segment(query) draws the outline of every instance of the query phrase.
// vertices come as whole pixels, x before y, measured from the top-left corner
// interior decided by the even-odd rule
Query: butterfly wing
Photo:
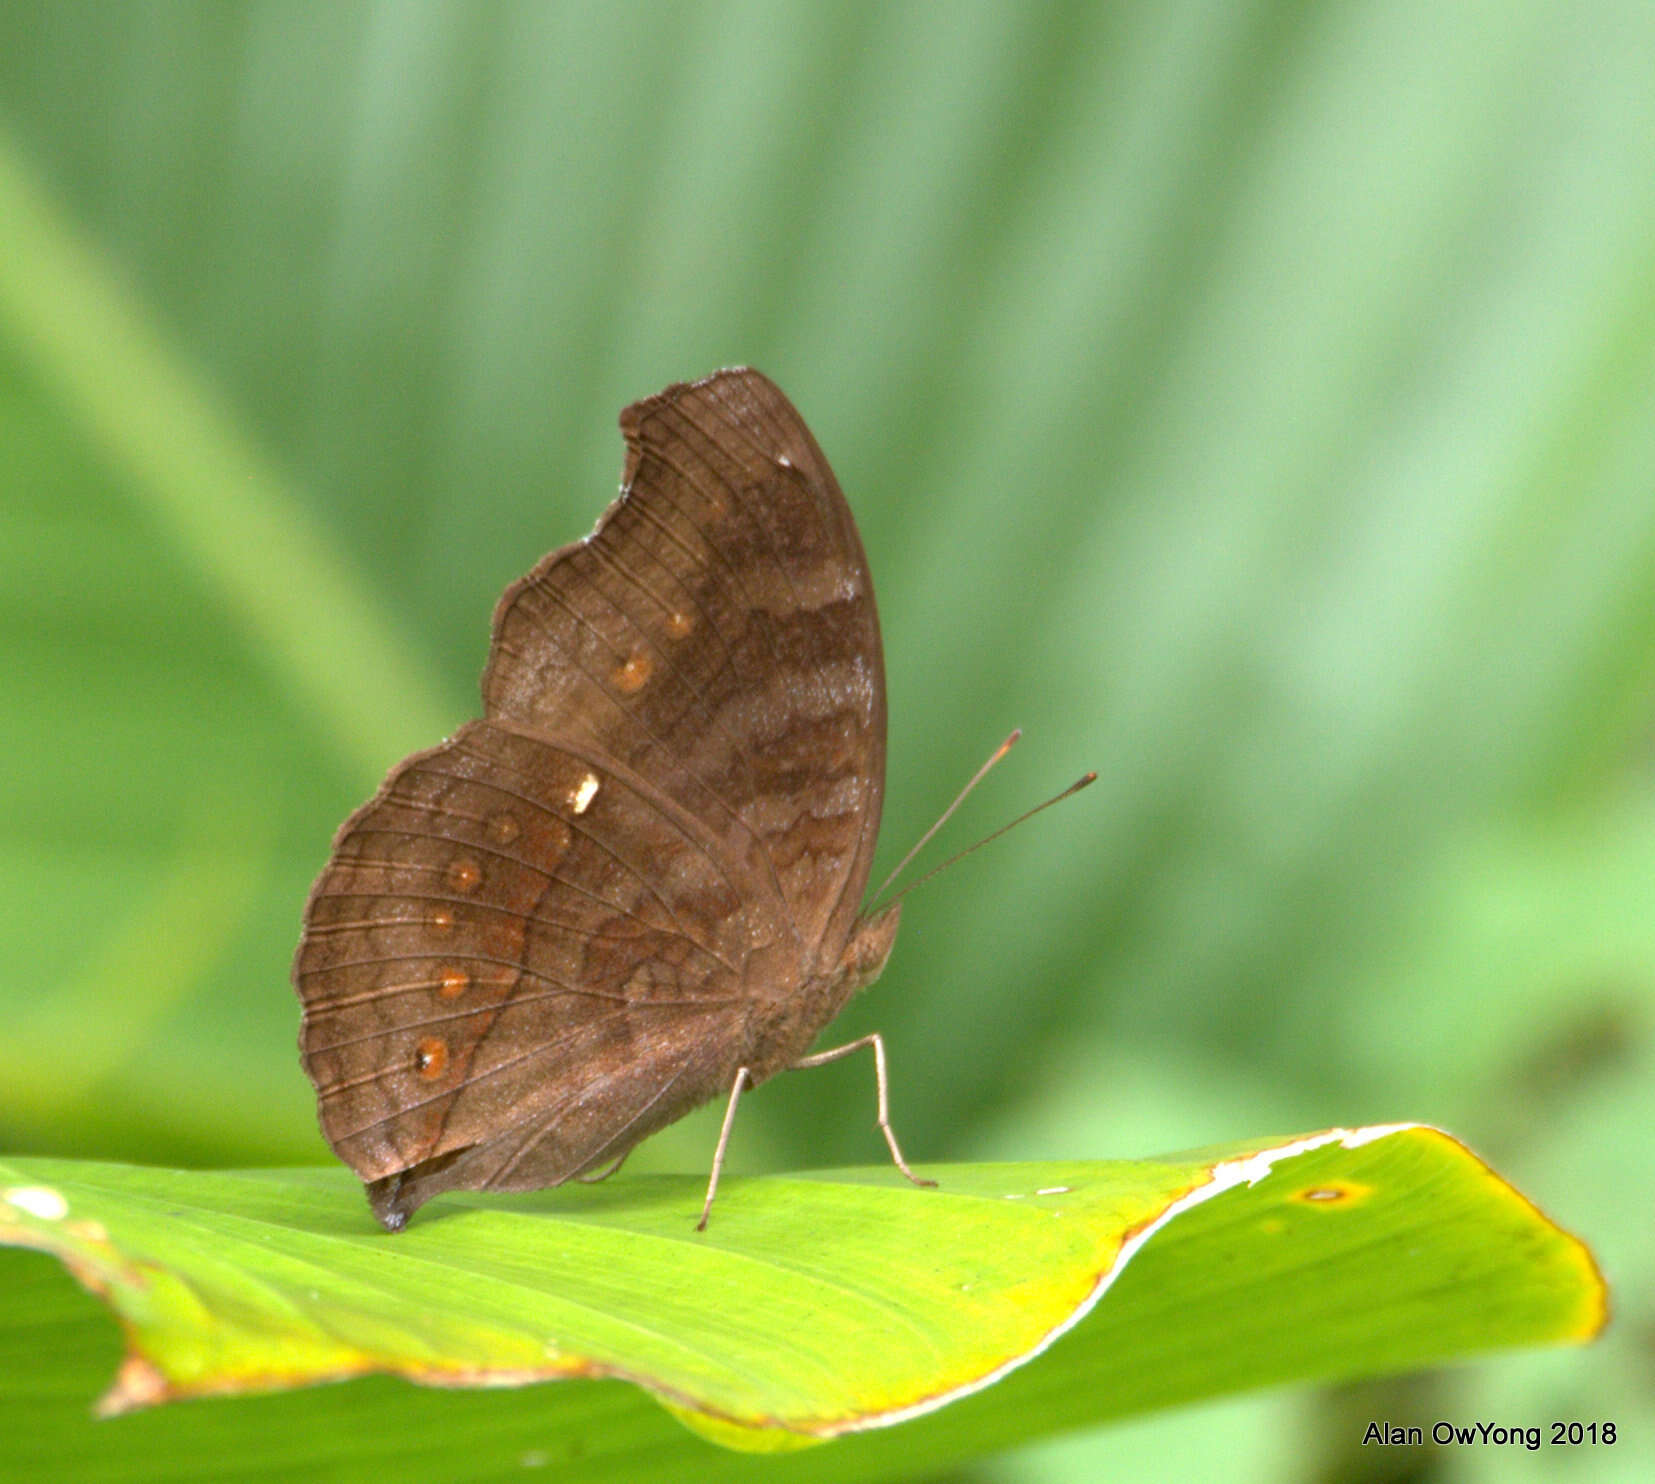
[[[586,540],[553,554],[504,594],[496,614],[494,646],[482,686],[487,714],[607,754],[647,777],[703,821],[751,883],[755,902],[808,953],[843,945],[865,889],[882,808],[886,720],[883,656],[871,578],[850,511],[824,456],[786,396],[759,372],[739,368],[629,406],[620,419],[628,448],[622,494]]]
[[[305,1004],[302,1055],[319,1094],[323,1128],[337,1153],[368,1181],[441,1159],[448,1185],[489,1183],[512,1188],[557,1183],[605,1156],[608,1143],[590,1114],[601,1103],[617,1138],[636,1128],[646,1106],[678,1114],[726,1086],[741,1012],[740,969],[703,930],[704,922],[739,918],[740,902],[693,828],[611,771],[595,786],[590,765],[546,743],[480,722],[398,767],[377,796],[346,824],[310,902],[296,975]],[[724,1056],[690,1056],[695,1047],[724,1048]]]
[[[309,903],[294,976],[306,1010],[301,1042],[330,1143],[367,1182],[380,1218],[392,1226],[441,1189],[553,1185],[615,1155],[725,1087],[747,1052],[753,1004],[789,994],[839,955],[866,883],[883,791],[884,678],[870,578],[850,514],[822,454],[785,398],[758,373],[738,370],[667,391],[622,413],[628,448],[624,493],[586,540],[552,554],[501,598],[483,690],[487,718],[401,765],[342,829]]]

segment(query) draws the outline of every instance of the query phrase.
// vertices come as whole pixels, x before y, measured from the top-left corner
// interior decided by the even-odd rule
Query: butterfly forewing
[[[391,1226],[440,1189],[552,1185],[623,1152],[643,1136],[723,1090],[792,997],[833,968],[845,948],[866,883],[882,797],[885,715],[882,661],[871,583],[849,511],[825,461],[787,399],[757,372],[735,371],[665,392],[622,413],[628,453],[623,494],[588,539],[552,554],[501,598],[483,690],[486,719],[395,768],[378,795],[347,821],[309,903],[294,975],[305,1007],[302,1047],[330,1143],[369,1184],[376,1212]],[[834,1006],[785,1033],[801,1050]]]
[[[622,413],[628,448],[624,492],[588,540],[556,553],[504,596],[496,616],[495,643],[483,688],[488,715],[507,717],[564,740],[600,746],[698,815],[726,843],[732,866],[806,951],[843,942],[865,886],[882,800],[885,730],[884,676],[877,618],[866,562],[843,496],[802,420],[778,390],[758,373],[745,370],[670,390]]]

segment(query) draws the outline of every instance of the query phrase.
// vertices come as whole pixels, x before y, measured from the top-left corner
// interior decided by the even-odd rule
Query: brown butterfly
[[[899,904],[861,910],[881,815],[886,745],[885,676],[872,581],[851,513],[823,454],[789,400],[758,371],[739,368],[671,388],[622,412],[626,454],[621,493],[588,537],[549,555],[500,598],[482,688],[484,718],[394,768],[375,797],[345,821],[308,902],[293,975],[304,1009],[300,1044],[328,1142],[364,1181],[375,1216],[394,1232],[428,1199],[448,1189],[530,1190],[593,1175],[653,1132],[722,1093],[730,1098],[701,1220],[705,1224],[738,1096],[777,1073],[873,1046],[879,1080],[879,1123],[899,1170],[918,1184],[887,1121],[883,1045],[876,1035],[810,1057],[815,1036],[885,966],[898,928]]]

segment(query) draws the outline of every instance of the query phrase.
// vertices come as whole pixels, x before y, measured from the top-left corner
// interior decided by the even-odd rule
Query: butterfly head
[[[858,918],[838,963],[836,977],[841,981],[845,1000],[865,988],[880,976],[893,949],[900,918],[901,903],[892,902]]]

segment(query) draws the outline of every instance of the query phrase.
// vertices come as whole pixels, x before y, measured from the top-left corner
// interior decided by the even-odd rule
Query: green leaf
[[[108,1414],[176,1398],[280,1388],[380,1371],[442,1386],[496,1386],[584,1376],[636,1381],[704,1436],[745,1449],[773,1450],[905,1421],[969,1396],[1033,1359],[1083,1319],[1079,1335],[1047,1360],[1048,1384],[1084,1388],[1098,1419],[1269,1383],[1392,1372],[1490,1348],[1591,1338],[1604,1322],[1605,1292],[1590,1255],[1447,1134],[1414,1124],[1328,1133],[1144,1161],[942,1167],[938,1192],[913,1191],[884,1169],[729,1181],[708,1233],[694,1231],[698,1181],[659,1176],[518,1197],[454,1196],[435,1203],[402,1236],[379,1233],[346,1171],[181,1172],[43,1159],[0,1162],[0,1242],[48,1251],[114,1310],[128,1336],[128,1354],[100,1409]]]

